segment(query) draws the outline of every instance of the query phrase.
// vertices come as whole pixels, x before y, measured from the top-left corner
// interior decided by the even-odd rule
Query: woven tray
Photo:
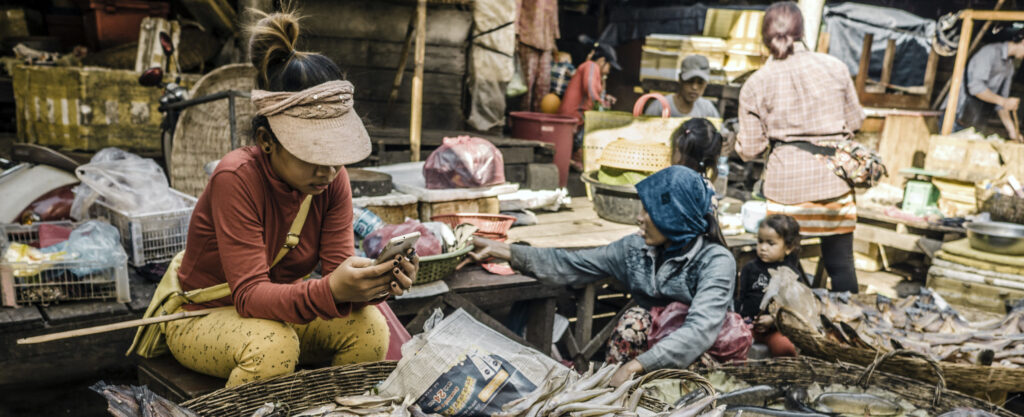
[[[901,354],[884,364],[881,370],[923,381],[937,382],[943,375],[953,388],[967,392],[1020,391],[1024,384],[1024,369],[974,365],[944,362],[935,362],[923,355],[915,355]],[[819,335],[805,322],[795,314],[786,309],[780,309],[775,321],[779,330],[791,340],[800,349],[802,354],[824,359],[867,365],[874,363],[879,357],[891,354],[873,350],[848,346],[831,341]],[[940,378],[936,377],[935,369],[939,370]]]
[[[450,275],[454,272],[456,267],[469,252],[473,249],[473,245],[468,245],[464,248],[453,252],[423,257],[420,258],[419,267],[414,284],[423,284],[432,282],[443,279]]]

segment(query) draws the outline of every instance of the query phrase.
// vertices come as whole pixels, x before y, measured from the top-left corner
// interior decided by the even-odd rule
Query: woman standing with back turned
[[[739,105],[739,127],[736,150],[744,160],[755,159],[768,148],[763,193],[768,200],[768,214],[784,214],[794,217],[799,223],[803,236],[821,237],[822,261],[832,280],[832,290],[858,292],[852,249],[853,233],[856,223],[856,209],[852,187],[812,154],[801,148],[809,144],[848,139],[861,126],[864,116],[848,70],[842,62],[828,55],[808,51],[801,41],[804,36],[802,14],[795,3],[787,1],[773,4],[766,12],[762,27],[763,42],[771,50],[771,57],[766,65],[750,77],[741,90]]]

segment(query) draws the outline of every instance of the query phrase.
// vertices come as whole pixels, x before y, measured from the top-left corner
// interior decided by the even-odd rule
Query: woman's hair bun
[[[277,12],[268,14],[260,11],[253,11],[259,19],[247,27],[250,35],[249,48],[250,61],[258,71],[258,85],[264,89],[268,83],[268,74],[273,73],[275,69],[287,64],[297,53],[295,49],[300,30],[299,16],[292,12]]]

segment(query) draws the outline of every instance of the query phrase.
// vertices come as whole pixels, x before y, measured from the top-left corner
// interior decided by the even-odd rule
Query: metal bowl
[[[1006,255],[1024,255],[1024,225],[1001,222],[973,222],[966,225],[967,232],[970,246],[975,249],[987,252]]]
[[[624,224],[637,224],[637,219],[643,207],[635,187],[631,185],[612,185],[599,182],[597,178],[597,171],[590,171],[581,176],[581,180],[590,186],[595,211],[599,217],[612,222]]]

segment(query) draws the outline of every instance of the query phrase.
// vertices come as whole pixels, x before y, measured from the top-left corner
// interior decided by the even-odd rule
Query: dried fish
[[[310,408],[293,415],[291,417],[317,417],[337,409],[339,405],[331,403],[333,404],[327,404]]]
[[[620,364],[616,364],[612,365],[607,365],[599,369],[592,375],[586,378],[581,379],[570,387],[568,391],[583,391],[592,389],[596,387],[600,387],[607,385],[607,381],[619,368]]]
[[[672,411],[667,417],[695,417],[716,400],[716,396],[707,396],[687,406],[682,407]]]
[[[723,394],[718,397],[718,403],[728,405],[758,405],[765,406],[770,402],[782,396],[783,392],[776,387],[765,385],[759,385]]]
[[[750,417],[828,417],[828,414],[781,410],[760,407],[744,406],[736,406],[734,407],[728,407],[725,411],[725,417],[735,417],[739,416]]]
[[[620,386],[613,391],[599,396],[589,401],[590,404],[603,405],[622,405],[628,399],[627,394],[632,387],[642,380],[639,378],[635,378],[621,384]]]
[[[402,401],[402,397],[385,397],[365,395],[356,395],[358,396],[336,397],[335,401],[338,405],[346,407],[370,407],[384,405]]]
[[[704,397],[708,395],[706,392],[700,389],[694,389],[694,390],[684,395],[677,400],[673,406],[677,408],[681,406],[684,406]]]
[[[868,416],[890,416],[898,414],[902,411],[901,407],[897,404],[889,400],[871,394],[857,393],[839,393],[832,392],[821,394],[815,401],[815,409],[821,410],[825,412],[836,412],[844,414],[850,414]]]

